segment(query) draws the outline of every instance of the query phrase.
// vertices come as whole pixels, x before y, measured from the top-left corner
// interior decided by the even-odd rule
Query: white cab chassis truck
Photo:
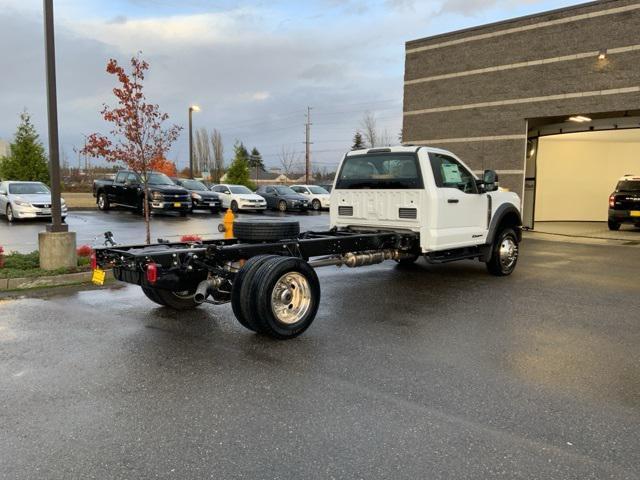
[[[139,285],[148,299],[165,307],[180,310],[193,309],[205,303],[216,305],[230,302],[237,320],[247,329],[279,339],[291,339],[303,333],[313,322],[320,303],[320,284],[314,269],[327,266],[359,267],[381,263],[388,260],[408,265],[423,257],[430,264],[475,259],[485,263],[490,274],[498,276],[510,276],[517,264],[522,225],[517,194],[498,190],[497,174],[487,169],[480,180],[454,153],[430,147],[402,146],[352,151],[344,156],[335,178],[331,197],[330,230],[300,232],[298,221],[259,219],[234,221],[234,238],[194,242],[160,243],[151,245],[117,245],[95,249],[91,263],[101,279],[101,270],[112,267],[115,279]]]

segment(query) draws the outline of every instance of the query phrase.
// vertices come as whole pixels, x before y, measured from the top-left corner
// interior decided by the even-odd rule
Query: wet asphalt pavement
[[[309,330],[297,339],[283,342],[267,339],[243,329],[233,317],[230,306],[206,306],[194,312],[178,313],[154,305],[136,287],[122,286],[86,291],[63,290],[51,296],[0,301],[0,477],[9,479],[130,478],[248,478],[271,479],[325,478],[446,479],[640,479],[640,257],[638,247],[608,247],[525,240],[519,266],[511,278],[493,278],[475,261],[433,267],[422,262],[405,269],[389,263],[352,270],[329,267],[319,270],[323,294],[318,316]]]
[[[111,231],[117,243],[126,244],[145,243],[145,227],[142,217],[135,212],[125,209],[114,209],[107,212],[101,212],[97,210],[70,211],[66,220],[70,230],[76,232],[77,245],[101,246],[104,240],[104,232]],[[196,234],[205,239],[218,238],[222,236],[218,231],[218,226],[222,221],[224,213],[215,214],[205,211],[196,211],[185,218],[174,214],[160,214],[152,216],[151,227],[151,237],[154,242],[159,237],[177,242],[183,234]],[[6,252],[13,251],[27,253],[38,249],[38,232],[44,231],[48,221],[43,219],[19,221],[12,224],[8,223],[3,216],[0,216],[0,246],[3,246]],[[327,228],[329,221],[328,212],[307,212],[300,214],[283,213],[270,211],[261,213],[239,213],[238,218],[268,217],[273,218],[288,218],[293,216],[300,221],[302,230]]]

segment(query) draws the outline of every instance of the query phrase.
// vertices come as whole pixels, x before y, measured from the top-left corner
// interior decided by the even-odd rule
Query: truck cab
[[[499,226],[508,222],[520,240],[520,198],[514,193],[499,190],[497,174],[490,170],[485,171],[482,180],[459,158],[451,152],[431,147],[400,146],[351,151],[344,156],[335,178],[332,193],[330,212],[331,226],[335,228],[404,230],[419,233],[421,254],[460,249],[491,244]]]

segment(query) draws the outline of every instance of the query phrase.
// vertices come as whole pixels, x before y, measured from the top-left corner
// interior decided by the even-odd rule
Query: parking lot
[[[482,264],[469,261],[435,267],[422,262],[407,269],[388,263],[362,269],[319,268],[323,293],[319,314],[310,329],[297,339],[280,343],[251,333],[236,322],[229,305],[179,313],[152,304],[136,287],[116,285],[101,289],[49,291],[0,302],[0,452],[0,476],[7,478],[468,478],[638,479],[640,469],[640,372],[637,275],[640,265],[637,247],[577,245],[527,239],[523,242],[519,268],[510,278],[489,277]],[[206,225],[195,219],[169,219],[165,225]],[[327,221],[324,215],[303,217],[305,222]]]
[[[145,233],[145,226],[141,215],[123,208],[102,212],[95,210],[71,211],[66,219],[70,230],[76,232],[78,245],[102,245],[104,232],[111,231],[116,242],[121,244],[144,243]],[[151,239],[162,238],[177,241],[185,234],[194,234],[206,239],[222,237],[218,230],[218,226],[222,221],[224,213],[214,214],[204,211],[196,211],[185,218],[171,214],[158,214],[152,216],[151,227]],[[44,231],[47,220],[28,220],[10,224],[0,216],[0,227],[2,231],[0,243],[7,251],[30,252],[38,248],[38,232]],[[237,218],[260,218],[269,217],[278,218],[295,216],[300,223],[301,229],[328,228],[328,211],[311,211],[300,214],[283,213],[272,211],[259,213],[239,213]]]

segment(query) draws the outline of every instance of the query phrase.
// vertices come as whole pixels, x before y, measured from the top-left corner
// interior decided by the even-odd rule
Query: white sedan
[[[266,201],[263,197],[254,193],[248,188],[242,185],[221,184],[210,187],[212,191],[217,193],[223,209],[229,208],[234,212],[241,210],[266,210],[267,206]]]
[[[308,198],[312,209],[314,210],[327,209],[330,207],[330,193],[322,187],[314,185],[294,185],[290,187],[296,192]]]
[[[44,184],[40,182],[24,181],[6,181],[0,183],[0,215],[5,215],[8,221],[12,222],[19,219],[36,218],[44,218],[51,217],[51,193],[48,187]],[[67,207],[63,198],[61,201],[61,209],[62,219],[64,220],[67,214]]]

